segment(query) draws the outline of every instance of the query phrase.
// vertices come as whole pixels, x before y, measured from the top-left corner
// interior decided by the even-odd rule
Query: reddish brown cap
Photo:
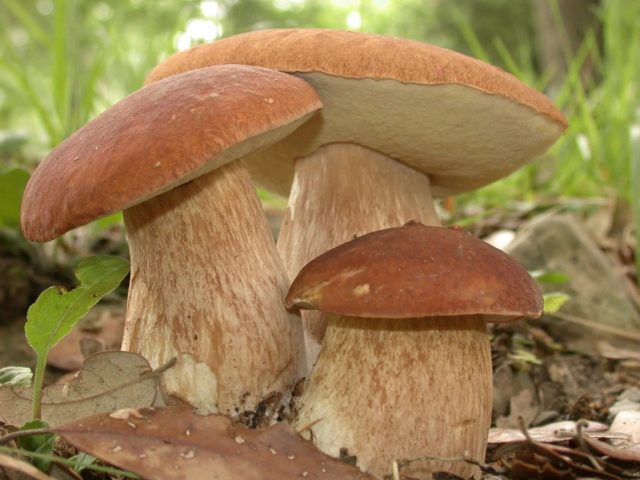
[[[356,143],[401,161],[430,176],[436,196],[473,189],[505,176],[548,149],[566,128],[566,119],[547,97],[522,83],[512,75],[483,62],[449,50],[414,41],[346,31],[314,29],[283,29],[252,32],[227,38],[178,53],[157,66],[146,79],[148,83],[178,73],[215,64],[236,63],[262,66],[292,73],[306,80],[316,88],[324,104],[322,114],[264,154],[275,160],[267,169],[259,154],[249,158],[247,164],[258,183],[286,195],[291,185],[294,159],[310,154],[323,144],[341,142]]]
[[[402,227],[386,229],[368,234],[328,251],[315,259],[303,268],[293,283],[286,298],[287,306],[318,310],[347,316],[379,318],[417,318],[435,316],[486,315],[488,321],[502,322],[522,317],[539,317],[542,312],[542,295],[537,285],[522,266],[503,252],[459,229],[427,226],[411,223]]]
[[[47,241],[99,217],[133,206],[223,165],[278,141],[290,133],[322,106],[314,89],[300,79],[276,71],[241,65],[226,65],[203,69],[175,76],[138,90],[106,111],[58,145],[37,168],[26,187],[22,204],[22,230],[26,238],[38,241]]]

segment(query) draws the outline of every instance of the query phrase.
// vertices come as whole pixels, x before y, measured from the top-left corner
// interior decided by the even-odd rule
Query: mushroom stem
[[[287,213],[283,222],[278,240],[278,249],[283,259],[289,278],[294,279],[304,265],[326,251],[361,235],[386,228],[400,226],[412,220],[428,225],[440,225],[434,206],[430,183],[428,176],[377,152],[355,144],[336,143],[321,147],[311,155],[297,160]],[[308,369],[312,367],[318,354],[327,324],[320,312],[302,311]]]
[[[319,450],[338,458],[341,448],[348,448],[348,455],[356,455],[359,468],[380,478],[391,473],[392,462],[429,456],[452,457],[467,455],[483,461],[491,418],[492,398],[492,378],[490,347],[484,319],[481,315],[398,320],[347,317],[331,315],[320,355],[301,399],[296,428],[310,430]],[[412,478],[431,478],[431,472],[445,470],[465,478],[479,475],[478,467],[464,463],[436,460],[411,462],[402,473]]]
[[[251,410],[271,392],[284,392],[304,374],[304,357],[301,325],[298,317],[287,312],[283,304],[288,282],[260,204],[246,169],[236,162],[227,165],[125,211],[124,216],[129,238],[132,270],[123,348],[144,355],[155,368],[175,356],[178,360],[177,365],[162,375],[167,392],[204,411],[217,411],[234,416],[244,410]]]

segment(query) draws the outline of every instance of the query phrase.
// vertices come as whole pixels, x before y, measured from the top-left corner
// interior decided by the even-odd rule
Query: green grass
[[[509,178],[485,189],[468,199],[489,204],[497,204],[506,198],[527,199],[536,195],[551,196],[611,196],[629,202],[634,200],[630,181],[632,164],[631,132],[634,125],[640,124],[640,25],[640,2],[622,2],[614,0],[604,0],[598,13],[603,25],[601,45],[597,40],[595,32],[588,32],[579,51],[570,59],[568,72],[561,89],[554,101],[565,113],[569,121],[569,128],[549,153],[546,161],[531,164]],[[515,75],[533,87],[543,90],[549,78],[549,72],[537,75],[532,64],[519,62],[517,58],[528,59],[531,55],[513,55],[499,39],[495,39],[495,49],[501,53],[501,59],[490,59],[469,25],[460,25],[473,51],[474,55],[492,63],[501,62]],[[581,70],[588,57],[593,61],[593,85],[586,86],[581,76]]]

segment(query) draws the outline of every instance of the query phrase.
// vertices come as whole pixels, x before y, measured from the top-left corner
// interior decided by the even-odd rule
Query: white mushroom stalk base
[[[412,220],[428,225],[440,225],[434,206],[429,177],[399,162],[379,153],[355,144],[338,143],[324,146],[311,155],[297,160],[287,213],[283,222],[278,240],[278,248],[290,279],[294,279],[304,265],[326,251],[361,235],[386,228],[400,226]],[[302,311],[308,369],[315,362],[326,327],[326,322],[318,312]]]
[[[445,317],[399,320],[377,319],[330,316],[330,321],[318,360],[301,399],[296,428],[315,441],[319,449],[332,456],[339,457],[341,447],[356,456],[358,468],[379,478],[392,473],[392,461],[422,458],[426,456],[455,457],[466,455],[483,461],[491,418],[492,398],[492,373],[489,341],[483,316]],[[435,460],[420,460],[411,463],[400,472],[412,478],[431,478],[431,472],[445,470],[466,478],[479,475],[479,469],[466,463]]]
[[[179,362],[161,376],[167,391],[203,411],[224,413],[233,416],[242,411],[254,409],[257,403],[274,392],[286,392],[304,373],[304,353],[300,318],[285,311],[283,300],[289,285],[260,204],[246,169],[237,163],[232,163],[125,211],[124,216],[129,238],[131,257],[131,280],[123,348],[144,355],[155,368],[175,356]]]

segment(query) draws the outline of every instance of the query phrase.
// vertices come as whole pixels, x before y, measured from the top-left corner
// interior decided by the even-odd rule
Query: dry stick
[[[547,457],[560,461],[569,466],[571,470],[579,474],[599,475],[599,478],[602,478],[614,480],[621,480],[621,477],[607,472],[601,469],[592,469],[586,466],[577,463],[573,461],[570,455],[572,454],[576,455],[579,453],[585,456],[584,452],[578,451],[566,452],[566,455],[562,455],[558,450],[558,448],[566,448],[549,445],[545,445],[534,441],[530,436],[526,428],[522,417],[518,417],[519,426],[526,439],[527,444],[533,449],[544,452]]]
[[[575,437],[579,447],[583,450],[587,457],[589,461],[596,470],[600,471],[604,471],[604,469],[597,459],[593,456],[584,439],[583,434],[583,428],[588,425],[586,421],[581,419],[576,424],[576,433]]]
[[[177,361],[177,357],[172,357],[165,363],[154,370],[152,370],[151,374],[156,375],[158,375],[162,373],[172,367],[176,365]]]
[[[435,460],[447,462],[465,462],[479,467],[486,472],[492,472],[498,474],[502,474],[507,473],[507,470],[492,466],[488,464],[467,455],[463,455],[452,457],[438,456],[424,456],[408,459],[399,460],[396,462],[400,470],[401,469],[406,468],[412,463],[422,461],[430,461]]]
[[[298,434],[301,434],[307,430],[311,429],[313,426],[320,422],[325,418],[323,417],[324,418],[319,418],[309,423],[302,428],[298,430],[297,431]]]

